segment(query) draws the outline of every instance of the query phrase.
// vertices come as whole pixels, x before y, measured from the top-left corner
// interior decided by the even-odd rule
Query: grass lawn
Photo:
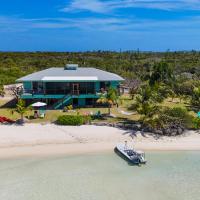
[[[177,98],[173,100],[173,103],[171,99],[171,98],[169,98],[165,100],[162,104],[163,107],[169,107],[171,108],[176,107],[180,107],[188,109],[189,113],[190,114],[195,117],[196,117],[197,114],[193,111],[189,109],[191,109],[190,106],[189,102],[185,100],[186,101],[183,101],[179,102],[181,101]]]
[[[0,107],[4,105],[4,103],[5,105],[7,101],[5,100],[0,99]]]
[[[141,116],[136,112],[134,114],[130,115],[125,115],[120,112],[120,110],[128,112],[134,112],[130,110],[130,106],[134,103],[134,100],[132,100],[128,97],[126,96],[122,96],[124,97],[121,97],[119,108],[115,107],[111,108],[111,113],[116,116],[114,117],[109,117],[104,120],[100,120],[103,121],[109,122],[124,121],[137,121],[139,120]],[[37,118],[39,119],[30,119],[30,122],[39,123],[53,122],[61,115],[75,115],[78,113],[82,114],[91,113],[95,113],[100,110],[101,114],[107,114],[108,112],[108,108],[80,108],[82,109],[77,109],[73,112],[64,112],[61,110],[47,110],[45,118],[43,119]],[[169,107],[183,107],[183,108],[188,106],[187,102],[183,101],[180,103],[179,99],[174,99],[173,103],[170,99],[166,99],[162,104],[162,106]],[[12,109],[10,108],[0,108],[0,116],[4,116],[9,118],[15,120],[20,118],[20,115],[17,113],[12,114]],[[33,111],[28,111],[24,116],[28,117],[29,118],[33,118]],[[6,103],[6,101],[0,100],[0,107]],[[191,115],[195,115],[195,113],[191,111]]]
[[[173,99],[173,102],[171,98],[169,98],[165,100],[161,105],[165,107],[172,107],[170,108],[176,107],[180,107],[184,108],[188,107],[189,103],[187,101],[183,101],[183,99],[180,103],[180,100],[177,98]]]
[[[89,113],[97,113],[100,109],[101,114],[107,114],[108,112],[108,108],[83,108],[79,109],[76,109],[75,112],[64,112],[61,110],[48,110],[46,111],[46,115],[44,119],[30,119],[30,122],[38,123],[53,122],[61,115],[75,115],[78,113],[82,114]],[[136,121],[141,117],[137,114],[129,116],[124,115],[120,113],[116,107],[112,107],[114,108],[111,108],[111,113],[117,117],[115,118],[110,118],[110,117],[105,120],[110,122],[127,120],[136,120]],[[17,113],[12,114],[12,109],[10,108],[1,108],[6,102],[7,104],[6,100],[2,100],[1,98],[0,103],[0,116],[4,116],[14,120],[21,118],[19,117],[21,116]],[[121,104],[119,109],[124,111],[128,111],[128,108],[132,102],[128,97],[123,97],[121,101]],[[23,116],[26,116],[28,118],[33,118],[34,111],[29,111]]]

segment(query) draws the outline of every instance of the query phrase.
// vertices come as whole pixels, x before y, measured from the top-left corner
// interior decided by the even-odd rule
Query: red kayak
[[[5,122],[10,123],[14,123],[16,122],[8,118],[4,117],[0,117],[0,123],[5,123]]]

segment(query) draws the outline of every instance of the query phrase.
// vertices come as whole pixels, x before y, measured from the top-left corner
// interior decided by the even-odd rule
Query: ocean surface
[[[135,200],[200,200],[200,152],[147,152],[147,158],[148,162],[145,166],[139,167],[130,165],[114,153],[108,153],[93,155],[81,155],[60,157],[38,158],[29,158],[6,160],[0,160],[0,200]]]

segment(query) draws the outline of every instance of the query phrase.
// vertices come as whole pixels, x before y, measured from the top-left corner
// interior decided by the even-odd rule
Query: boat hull
[[[134,165],[138,165],[141,163],[137,160],[132,160],[130,159],[126,156],[120,151],[116,148],[114,150],[116,154],[126,161],[130,164]]]
[[[122,158],[130,163],[135,165],[146,164],[146,161],[141,155],[137,154],[136,150],[135,153],[134,151],[135,155],[129,156],[127,152],[124,150],[124,146],[122,145],[117,145],[114,150],[115,150],[116,153]]]

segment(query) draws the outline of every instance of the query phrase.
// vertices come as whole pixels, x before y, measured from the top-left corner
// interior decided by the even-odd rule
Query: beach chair
[[[46,117],[45,116],[45,113],[41,113],[39,117],[42,118]]]
[[[98,119],[102,117],[101,111],[99,110],[93,115],[94,117],[94,118]]]
[[[43,110],[39,110],[39,118],[44,118],[45,116],[45,111]]]

